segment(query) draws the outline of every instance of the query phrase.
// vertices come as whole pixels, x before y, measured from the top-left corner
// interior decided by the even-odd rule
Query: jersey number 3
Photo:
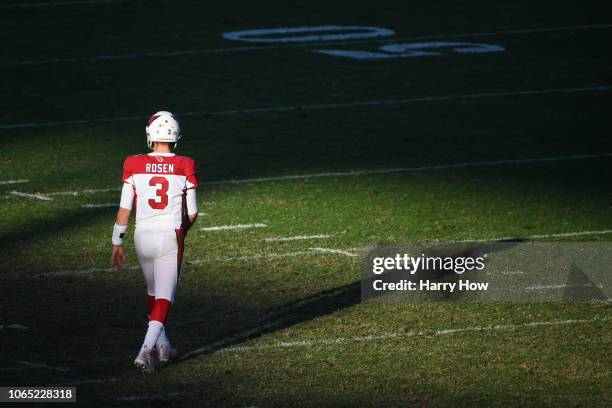
[[[156,209],[164,209],[168,204],[168,197],[167,192],[169,188],[168,180],[164,177],[152,177],[149,182],[149,186],[157,186],[156,193],[157,199],[149,199],[148,202],[151,208]]]

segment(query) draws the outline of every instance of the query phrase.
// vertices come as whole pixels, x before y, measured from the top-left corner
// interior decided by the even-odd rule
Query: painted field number
[[[223,33],[223,38],[230,40],[259,43],[283,43],[316,42],[347,40],[364,39],[393,36],[396,33],[392,30],[384,28],[363,26],[344,26],[331,25],[327,26],[307,26],[299,27],[255,29]]]
[[[472,54],[502,52],[506,49],[500,45],[460,42],[418,42],[414,43],[389,44],[379,47],[377,51],[343,50],[316,50],[315,52],[338,57],[343,57],[360,60],[379,60],[388,59],[425,57],[442,55],[446,52],[452,52],[462,54]]]
[[[395,34],[394,30],[378,27],[358,26],[325,25],[323,26],[310,26],[254,29],[222,33],[223,38],[230,40],[255,43],[321,43],[329,41],[345,41],[389,37]],[[504,52],[505,48],[499,45],[478,43],[462,42],[433,41],[429,42],[399,43],[382,45],[374,51],[338,49],[319,49],[314,52],[335,57],[342,57],[357,60],[385,60],[405,58],[413,58],[439,56],[450,53],[465,54],[476,54]]]

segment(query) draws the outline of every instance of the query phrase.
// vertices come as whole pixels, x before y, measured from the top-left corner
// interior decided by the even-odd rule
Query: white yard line
[[[94,194],[96,193],[121,191],[122,187],[111,187],[113,188],[93,189],[87,189],[76,191],[68,191],[54,192],[45,194],[49,196],[64,195],[71,196],[76,196],[86,194]]]
[[[0,185],[8,185],[22,183],[27,183],[30,181],[26,179],[21,179],[19,180],[8,180],[0,181]]]
[[[310,248],[306,251],[301,251],[282,253],[276,253],[257,255],[233,256],[220,257],[190,260],[186,261],[188,265],[196,265],[208,262],[239,261],[243,261],[260,260],[300,256],[307,255],[342,255],[354,257],[356,255],[344,250],[325,248]],[[100,272],[115,272],[119,271],[115,267],[101,268],[92,267],[91,268],[76,270],[67,270],[51,272],[35,275],[32,276],[38,278],[65,276],[72,275],[85,275]],[[128,270],[138,270],[141,266],[136,265],[125,268]]]
[[[316,346],[320,345],[327,346],[339,344],[345,344],[358,343],[396,338],[402,338],[420,336],[441,336],[472,332],[480,332],[503,331],[537,327],[570,325],[575,324],[584,324],[609,321],[610,317],[599,317],[591,319],[577,319],[545,321],[540,321],[518,324],[482,326],[476,326],[460,328],[453,328],[433,330],[412,331],[397,333],[385,333],[378,335],[347,337],[341,337],[310,340],[304,340],[288,342],[280,342],[269,344],[238,346],[234,346],[219,350],[217,353],[228,352],[242,352],[262,350]],[[203,348],[187,353],[183,358],[198,354],[207,350],[207,348]]]
[[[257,228],[263,228],[267,227],[267,224],[259,223],[253,224],[244,224],[226,225],[210,227],[199,228],[200,231],[212,232],[216,231],[229,230],[237,230]]]
[[[471,99],[493,98],[515,96],[531,96],[557,94],[565,94],[589,92],[606,92],[612,90],[612,86],[587,86],[585,87],[540,89],[542,90],[519,90],[495,92],[487,92],[439,96],[431,96],[402,99],[376,100],[302,105],[284,106],[217,111],[182,112],[175,115],[180,116],[218,116],[280,112],[287,112],[349,108],[392,106],[418,103],[441,102]],[[78,125],[100,123],[108,123],[130,121],[142,121],[147,119],[143,116],[126,116],[128,117],[96,118],[30,123],[21,123],[0,125],[0,130],[5,129],[39,128],[70,125]]]
[[[67,270],[51,272],[35,275],[35,277],[52,277],[56,276],[77,275],[84,275],[99,272],[114,272],[119,270],[113,267],[103,268],[99,268],[93,267],[85,269],[77,270]],[[141,266],[136,265],[125,268],[125,269],[130,270],[139,270]]]
[[[23,330],[28,330],[28,327],[24,325],[16,323],[15,324],[1,325],[0,323],[0,330],[6,329]]]
[[[580,160],[598,158],[612,157],[612,153],[604,153],[602,154],[585,154],[547,157],[520,159],[497,160],[491,161],[473,161],[450,164],[410,167],[380,169],[366,170],[359,170],[340,172],[331,172],[281,176],[257,178],[246,179],[224,180],[205,182],[202,184],[214,185],[237,184],[260,183],[267,182],[293,180],[334,177],[346,177],[405,172],[414,172],[435,171],[476,167],[483,167],[507,165],[562,161],[571,160]]]
[[[70,6],[93,5],[115,3],[123,3],[128,2],[133,0],[81,0],[77,1],[65,1],[43,2],[31,2],[15,3],[0,5],[0,9],[19,8],[30,8],[49,7]]]
[[[6,326],[7,329],[24,330],[28,330],[28,327],[22,324],[16,323],[14,324],[10,324]]]
[[[75,380],[71,380],[53,384],[50,384],[50,386],[70,386],[74,385],[93,384],[102,384],[112,382],[116,382],[119,380],[116,378],[107,378],[105,379],[91,379]]]
[[[14,367],[10,367],[0,368],[0,371],[15,371],[33,369],[45,369],[53,371],[65,372],[70,370],[68,368],[59,366],[51,366],[47,364],[20,360],[15,362],[19,365]]]
[[[590,283],[586,283],[582,284],[564,284],[544,285],[540,285],[530,286],[523,289],[528,290],[544,290],[559,289],[585,287],[592,287],[603,288],[603,285],[599,284],[597,285]]]
[[[97,272],[111,272],[115,271],[115,268],[110,267],[108,268],[90,268],[79,270],[68,270],[52,272],[41,274],[36,275],[36,277],[52,277],[56,276],[75,275],[89,274]]]
[[[316,253],[312,251],[295,251],[297,252],[276,253],[257,255],[233,256],[219,257],[215,258],[197,259],[188,262],[188,264],[198,265],[207,262],[240,261],[260,260],[280,258],[290,257],[294,257],[306,255],[312,255]]]
[[[354,256],[354,254],[348,255],[350,253],[340,250],[321,248],[312,248],[306,251],[301,251],[282,253],[276,253],[257,255],[233,256],[219,257],[200,259],[187,260],[187,265],[199,265],[207,262],[240,261],[262,260],[280,258],[322,254]],[[108,273],[120,271],[113,267],[101,268],[95,267],[77,270],[66,270],[50,272],[34,275],[31,277],[40,278],[57,277],[73,275],[86,275],[99,272],[106,272]],[[124,269],[131,270],[139,270],[141,266],[135,265]]]
[[[480,239],[475,239],[455,241],[447,241],[450,242],[463,242],[467,243],[472,242],[492,242],[508,240],[536,239],[556,238],[573,237],[595,235],[601,235],[608,234],[612,233],[612,229],[607,229],[605,230],[585,231],[561,233],[541,234],[532,235],[520,237],[521,236],[505,237],[500,238]]]
[[[204,185],[225,185],[259,183],[319,178],[340,177],[350,177],[381,174],[408,172],[438,171],[476,167],[486,167],[510,165],[564,161],[581,160],[612,157],[612,153],[603,153],[601,154],[583,154],[534,158],[485,161],[473,161],[450,164],[410,167],[364,170],[359,170],[340,172],[331,172],[281,176],[257,178],[220,180],[200,183]],[[43,197],[64,195],[67,196],[78,196],[84,194],[92,194],[96,193],[120,191],[122,188],[107,188],[103,189],[88,189],[77,191],[62,191],[45,193]],[[13,193],[26,197],[33,198],[28,193],[14,191]]]
[[[260,255],[244,256],[237,256],[220,258],[217,260],[226,261],[247,261],[252,260],[271,259],[289,257],[293,257],[312,254],[312,251],[296,251],[298,252],[280,253],[276,253]]]
[[[298,44],[246,46],[200,49],[171,51],[143,52],[120,54],[107,54],[92,56],[76,56],[26,60],[6,62],[0,64],[4,66],[22,66],[43,64],[72,63],[95,61],[107,61],[130,60],[144,58],[155,58],[189,56],[205,54],[217,54],[239,52],[245,52],[300,48],[312,48],[335,45],[348,45],[374,43],[396,43],[434,39],[455,38],[486,37],[490,36],[569,31],[612,28],[612,24],[599,24],[595,25],[577,25],[539,28],[523,28],[471,33],[440,34],[416,36],[399,38],[373,39],[344,41],[329,41]]]
[[[85,204],[80,207],[87,208],[104,208],[113,207],[117,207],[120,205],[117,203],[104,203],[100,204]]]
[[[28,368],[41,368],[56,371],[64,372],[69,371],[69,369],[65,367],[59,366],[51,366],[47,364],[43,363],[32,362],[20,360],[16,362],[21,366]]]
[[[264,239],[264,241],[269,242],[283,242],[292,241],[303,240],[324,239],[329,238],[333,235],[321,234],[317,234],[319,235],[305,235],[285,237],[273,237]]]
[[[565,88],[555,88],[539,90],[521,90],[494,92],[487,92],[466,94],[420,97],[401,99],[379,100],[360,101],[303,105],[271,107],[210,112],[187,112],[182,114],[182,116],[198,116],[202,115],[215,116],[245,114],[300,111],[333,109],[388,106],[409,104],[416,103],[441,102],[457,100],[472,99],[492,98],[514,96],[532,96],[552,94],[559,94],[589,92],[602,92],[612,90],[612,86],[589,86],[587,87]]]
[[[9,194],[19,197],[34,199],[40,200],[43,201],[50,201],[53,199],[45,195],[27,193],[15,191],[11,191]]]
[[[300,251],[284,253],[276,253],[259,255],[226,257],[203,260],[206,261],[211,261],[215,260],[226,261],[231,261],[238,260],[243,261],[254,260],[269,259],[300,256],[307,255],[320,254],[343,255],[353,257],[357,255],[344,250],[328,248],[310,248],[306,251]],[[197,260],[191,263],[203,263]]]
[[[124,401],[128,402],[141,401],[162,400],[179,396],[185,394],[182,392],[172,392],[165,394],[158,394],[138,396],[131,396],[115,397],[114,400],[119,401]]]
[[[355,257],[358,255],[351,252],[343,250],[329,248],[325,248],[315,247],[313,248],[309,248],[309,250],[314,252],[317,253],[321,253],[336,254],[343,255],[351,257]]]
[[[543,234],[527,236],[527,238],[532,239],[536,239],[556,237],[573,237],[577,236],[598,235],[607,234],[612,233],[612,230],[599,230],[597,231],[589,231],[575,232],[563,233],[547,234]]]
[[[486,272],[487,277],[488,276],[503,275],[522,275],[526,273],[522,271],[499,271],[494,273],[492,272]]]

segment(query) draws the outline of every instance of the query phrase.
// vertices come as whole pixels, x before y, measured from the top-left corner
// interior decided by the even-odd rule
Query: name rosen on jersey
[[[156,163],[158,164],[152,163],[147,163],[145,167],[145,171],[148,173],[174,173],[174,164],[166,164]]]

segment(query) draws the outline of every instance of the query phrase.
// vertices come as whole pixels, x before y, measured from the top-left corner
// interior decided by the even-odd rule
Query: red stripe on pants
[[[150,310],[150,320],[155,320],[164,324],[168,315],[171,303],[168,299],[160,298],[156,299],[150,296],[149,295],[147,304],[149,308],[151,298],[155,299]],[[177,239],[178,248],[177,251],[177,281],[180,274],[184,250],[184,241],[185,235],[183,229],[176,229],[175,232]]]
[[[177,238],[178,247],[177,258],[177,282],[178,284],[178,279],[180,276],[182,263],[183,259],[184,249],[185,233],[183,229],[175,229],[175,233]]]

